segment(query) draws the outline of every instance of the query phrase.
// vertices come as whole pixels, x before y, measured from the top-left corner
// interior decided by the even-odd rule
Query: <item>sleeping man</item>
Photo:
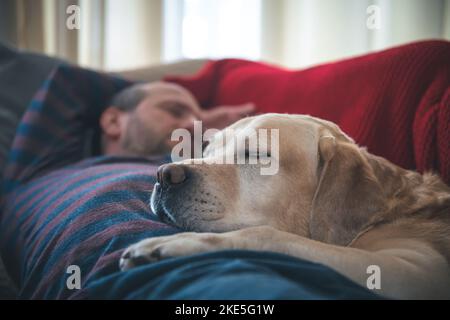
[[[195,120],[201,120],[206,127],[221,129],[249,114],[255,109],[251,103],[239,106],[227,107],[219,107],[209,111],[202,110],[190,92],[176,84],[161,82],[147,84],[136,84],[118,93],[113,99],[110,107],[103,112],[100,118],[100,125],[102,129],[102,138],[101,145],[102,153],[106,155],[135,156],[155,156],[169,154],[177,141],[171,140],[172,132],[179,128],[191,129]]]
[[[151,212],[148,202],[153,187],[158,166],[170,160],[167,156],[176,142],[170,140],[173,131],[178,128],[192,129],[194,120],[202,120],[204,128],[223,128],[254,111],[254,105],[222,106],[207,111],[201,109],[192,94],[178,85],[162,82],[132,85],[126,81],[71,67],[60,67],[41,88],[30,105],[17,131],[2,185],[2,201],[0,209],[0,249],[6,265],[20,289],[20,298],[56,299],[77,298],[235,298],[284,298],[301,297],[312,280],[308,272],[298,273],[300,260],[276,254],[228,252],[208,254],[215,259],[186,258],[145,266],[129,272],[120,272],[118,262],[122,252],[128,246],[145,238],[171,234],[180,231],[161,222]],[[343,297],[347,296],[369,297],[373,296],[332,271],[321,275],[324,286],[339,279],[347,289],[337,293],[332,285],[327,296],[308,295],[308,297]],[[92,131],[101,132],[97,139],[97,152],[93,154],[86,141]],[[268,266],[275,268],[283,263],[284,276],[267,275]],[[312,269],[329,270],[324,267],[315,265]],[[295,285],[302,280],[302,288]],[[270,259],[276,257],[276,266]]]

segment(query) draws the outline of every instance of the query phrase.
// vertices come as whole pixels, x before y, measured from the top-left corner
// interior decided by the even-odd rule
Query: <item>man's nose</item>
[[[163,186],[174,185],[183,183],[186,179],[186,172],[187,168],[183,165],[171,164],[164,164],[159,167],[157,173],[157,179],[159,183]]]

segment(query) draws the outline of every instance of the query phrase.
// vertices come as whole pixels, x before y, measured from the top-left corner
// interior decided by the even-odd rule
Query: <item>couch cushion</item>
[[[16,128],[22,115],[27,107],[29,102],[37,90],[53,68],[61,62],[59,60],[41,55],[29,53],[21,53],[5,46],[0,43],[0,177],[1,177],[7,155],[15,134]]]

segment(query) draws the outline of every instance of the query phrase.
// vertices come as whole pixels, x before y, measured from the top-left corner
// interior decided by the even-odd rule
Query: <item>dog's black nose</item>
[[[186,179],[186,171],[185,173],[186,168],[182,165],[172,164],[164,164],[159,167],[157,173],[157,178],[158,182],[162,185],[170,185],[179,184],[183,183]]]

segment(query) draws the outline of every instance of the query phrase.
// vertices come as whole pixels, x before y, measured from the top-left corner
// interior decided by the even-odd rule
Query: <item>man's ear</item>
[[[310,221],[311,238],[319,241],[341,245],[348,245],[369,223],[373,215],[383,209],[385,203],[380,186],[375,177],[369,164],[360,152],[358,147],[352,143],[340,141],[326,130],[319,137],[318,150],[320,159],[318,168],[319,182],[313,200]]]
[[[124,112],[119,109],[115,107],[108,107],[101,115],[100,120],[100,124],[102,131],[107,137],[111,139],[116,140],[120,138],[123,132],[123,121],[122,117],[124,116]]]

